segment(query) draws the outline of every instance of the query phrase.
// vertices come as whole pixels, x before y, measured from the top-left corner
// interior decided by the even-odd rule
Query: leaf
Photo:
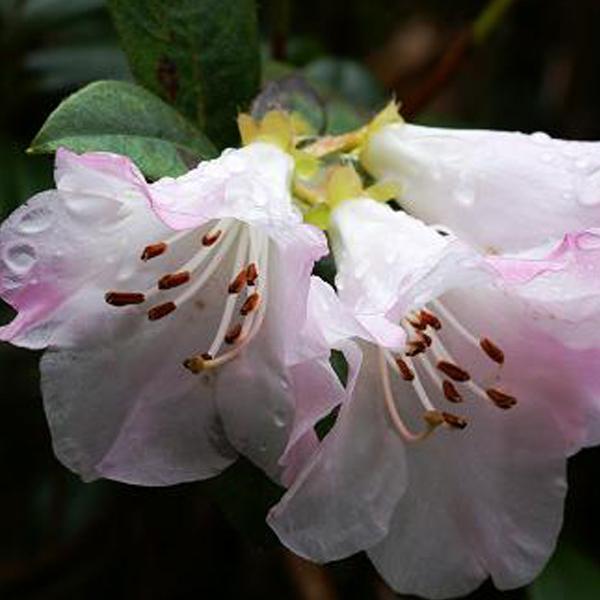
[[[216,150],[208,139],[176,111],[149,92],[133,84],[113,81],[101,81],[89,85],[64,100],[49,117],[31,144],[30,153],[51,153],[61,146],[77,152],[92,151],[109,151],[129,156],[149,178],[155,179],[166,175],[175,176],[183,174],[199,160],[215,157]]]
[[[108,4],[127,55],[132,71],[139,82],[173,105],[199,125],[221,146],[234,144],[238,139],[235,121],[238,112],[245,109],[258,90],[260,79],[260,55],[255,0],[173,0],[166,2],[159,0],[109,0]]]
[[[600,571],[593,559],[583,554],[571,546],[563,545],[556,553],[540,576],[529,588],[529,596],[531,600],[596,600],[600,588]]]

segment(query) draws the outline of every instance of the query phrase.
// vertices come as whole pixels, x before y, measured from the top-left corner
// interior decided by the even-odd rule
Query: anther
[[[118,307],[130,305],[140,304],[145,301],[145,296],[143,293],[129,292],[122,292],[110,291],[105,294],[105,302],[110,305]]]
[[[418,318],[407,318],[408,323],[415,329],[419,331],[424,331],[427,327],[427,323],[425,323],[420,317]]]
[[[417,334],[418,339],[424,343],[429,348],[432,344],[432,338],[428,335],[425,333],[419,331]]]
[[[175,273],[164,275],[158,282],[158,289],[165,290],[174,288],[189,282],[190,280],[190,275],[189,271],[183,271]]]
[[[409,357],[413,357],[418,355],[426,351],[427,347],[424,341],[417,340],[409,341],[406,346],[405,355]]]
[[[258,271],[257,267],[255,263],[250,263],[246,269],[246,282],[248,286],[254,286],[258,277]]]
[[[437,427],[445,422],[444,413],[437,410],[428,410],[423,414],[423,418],[429,427],[433,428]]]
[[[444,422],[452,428],[459,429],[465,429],[468,423],[466,419],[451,413],[446,412],[442,412]]]
[[[437,363],[437,368],[441,371],[451,379],[458,382],[465,382],[470,380],[470,376],[469,373],[456,365],[447,361],[442,360]]]
[[[232,326],[226,334],[224,339],[227,344],[234,344],[240,336],[242,331],[242,327],[239,323]]]
[[[141,260],[146,261],[161,255],[166,251],[168,246],[165,242],[161,242],[149,245],[145,247],[141,255]]]
[[[222,233],[222,230],[217,230],[215,231],[206,233],[202,238],[202,244],[207,247],[211,246],[218,241]]]
[[[517,400],[515,397],[493,388],[485,390],[487,395],[497,407],[506,410],[511,408],[517,404]]]
[[[455,403],[460,403],[464,401],[461,395],[456,389],[453,383],[445,379],[442,384],[443,392],[446,399],[450,402]]]
[[[245,301],[240,309],[240,315],[245,316],[249,314],[257,308],[260,302],[260,295],[256,292],[249,296]]]
[[[430,312],[423,309],[420,312],[420,320],[428,326],[429,326],[436,330],[440,330],[442,328],[442,324],[439,318]]]
[[[246,272],[246,268],[243,268],[236,276],[233,280],[228,287],[228,292],[231,294],[237,294],[241,292],[246,284],[247,279]]]
[[[415,376],[414,373],[404,360],[396,356],[395,361],[397,366],[400,372],[402,378],[406,381],[413,381]]]
[[[147,314],[150,321],[158,320],[164,317],[172,312],[177,308],[174,302],[166,302],[149,309]]]
[[[503,364],[505,359],[504,352],[496,345],[492,341],[487,338],[480,339],[480,345],[482,349],[489,358],[493,361],[501,365]]]

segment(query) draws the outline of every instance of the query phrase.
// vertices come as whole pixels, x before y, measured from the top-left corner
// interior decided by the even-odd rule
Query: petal
[[[174,245],[166,255],[145,263],[139,259],[145,245],[161,240],[170,230],[156,219],[138,185],[127,176],[136,170],[125,158],[108,155],[73,155],[64,151],[58,155],[57,178],[60,189],[39,195],[12,215],[0,232],[2,264],[1,295],[20,311],[16,319],[1,331],[4,339],[34,348],[52,346],[42,361],[42,389],[56,453],[64,463],[87,479],[109,477],[133,483],[159,485],[212,476],[230,464],[235,454],[224,440],[211,385],[189,374],[180,363],[203,346],[213,331],[205,325],[220,318],[221,290],[226,289],[229,270],[219,271],[197,300],[179,308],[174,314],[154,323],[147,320],[147,306],[113,307],[105,303],[104,294],[110,289],[145,291],[154,289],[160,276],[171,272],[194,252],[198,243],[193,234]],[[217,295],[216,301],[208,301],[208,294]]]
[[[585,412],[580,399],[587,393],[579,381],[568,373],[573,357],[543,336],[526,319],[519,319],[519,306],[502,292],[489,288],[451,291],[429,307],[443,323],[441,331],[430,332],[434,343],[429,351],[412,361],[429,397],[437,408],[463,416],[469,425],[462,431],[440,428],[424,442],[406,447],[408,489],[398,504],[388,538],[368,552],[380,572],[397,591],[433,598],[445,598],[468,594],[490,575],[501,590],[527,584],[540,572],[554,547],[561,523],[564,497],[566,457],[580,446],[585,428]],[[456,405],[446,402],[440,385],[430,374],[426,361],[434,368],[438,357],[429,353],[444,350],[445,358],[467,370],[473,383],[455,383],[464,401]],[[485,388],[496,388],[517,398],[517,405],[508,410],[501,410],[485,395]],[[478,338],[487,337],[503,350],[505,358],[501,367],[480,349]],[[415,402],[402,401],[402,416],[408,420],[418,420],[421,411]]]
[[[316,259],[323,255],[326,248],[321,234],[309,226],[300,224],[295,227],[284,227],[274,232],[270,242],[266,310],[264,321],[259,333],[239,357],[227,365],[218,381],[219,409],[228,438],[237,450],[247,456],[276,480],[281,476],[280,458],[283,453],[292,429],[296,406],[303,401],[309,385],[325,408],[339,402],[339,383],[331,367],[322,363],[329,358],[330,348],[313,328],[305,327],[312,268]],[[311,378],[300,382],[299,375],[303,372]],[[308,353],[304,348],[312,348]]]
[[[154,208],[162,220],[176,230],[196,227],[216,218],[233,217],[269,231],[275,230],[283,225],[302,223],[302,218],[298,210],[294,208],[290,197],[291,179],[294,165],[290,156],[272,144],[254,143],[240,149],[224,151],[220,158],[200,163],[197,168],[178,178],[163,178],[150,187]]]
[[[17,210],[5,221],[0,230],[0,296],[20,312],[15,320],[0,330],[0,337],[15,344],[32,348],[41,348],[51,344],[67,344],[75,334],[68,325],[75,303],[69,302],[81,291],[89,301],[102,304],[104,293],[118,282],[128,281],[134,288],[140,286],[139,256],[145,244],[162,239],[169,231],[152,213],[143,194],[143,179],[137,179],[135,166],[124,157],[102,153],[79,156],[62,149],[57,155],[56,170],[59,189],[38,194]],[[91,293],[92,287],[97,289],[97,295]]]
[[[441,235],[432,228],[400,211],[394,211],[385,205],[371,200],[361,199],[343,203],[332,215],[332,244],[338,267],[337,285],[341,299],[359,318],[367,317],[362,324],[369,326],[369,318],[375,315],[393,317],[391,321],[396,321],[410,310],[456,285],[467,285],[489,278],[489,270],[477,254],[455,238]]]
[[[268,521],[282,542],[299,555],[318,561],[326,561],[342,558],[374,544],[386,534],[389,522],[396,504],[405,487],[405,470],[402,443],[388,424],[383,402],[378,401],[377,383],[368,375],[373,369],[373,350],[366,353],[366,364],[361,367],[359,350],[348,347],[346,353],[350,368],[348,390],[351,399],[343,405],[334,426],[321,443],[318,450],[279,503],[269,512]],[[356,380],[360,368],[361,376]],[[356,382],[356,392],[352,393]]]
[[[364,156],[367,167],[376,177],[397,182],[403,189],[401,204],[407,211],[429,223],[442,224],[466,241],[492,252],[516,251],[543,243],[549,239],[560,237],[563,233],[600,225],[600,147],[598,143],[554,140],[541,133],[531,135],[495,131],[442,129],[399,124],[387,126],[372,138]]]

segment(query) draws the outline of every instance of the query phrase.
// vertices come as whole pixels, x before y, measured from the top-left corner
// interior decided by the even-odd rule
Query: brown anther
[[[501,365],[504,363],[505,357],[504,352],[495,344],[487,338],[480,339],[480,345],[482,349],[489,358],[493,361]]]
[[[458,429],[465,429],[468,423],[466,419],[451,413],[446,412],[442,412],[443,419],[446,424],[453,428]]]
[[[423,341],[418,340],[414,340],[408,342],[406,346],[405,355],[409,357],[413,357],[426,351],[427,347]]]
[[[515,397],[493,388],[486,389],[487,395],[497,407],[506,410],[511,408],[517,404],[517,400]]]
[[[168,246],[165,242],[161,242],[149,245],[145,247],[141,255],[141,260],[146,261],[161,255],[166,251]]]
[[[396,357],[395,360],[399,370],[402,378],[406,381],[413,381],[415,376],[414,373],[404,360],[400,357]]]
[[[260,295],[256,292],[247,297],[247,298],[240,309],[240,313],[242,316],[246,316],[257,308],[260,302]]]
[[[447,361],[442,360],[437,363],[437,368],[441,371],[451,379],[458,382],[465,382],[470,380],[470,376],[468,372],[456,365]]]
[[[190,357],[183,362],[183,366],[187,369],[191,371],[192,373],[197,374],[204,370],[208,367],[208,363],[214,359],[209,353],[203,353],[203,354]]]
[[[207,247],[211,246],[218,241],[222,233],[221,229],[215,231],[206,233],[202,238],[202,244]]]
[[[428,410],[423,414],[423,418],[429,427],[433,428],[437,427],[445,422],[444,418],[443,413],[437,410]]]
[[[158,289],[165,290],[174,288],[184,284],[190,281],[190,275],[189,271],[183,271],[175,273],[164,275],[158,282]]]
[[[224,339],[227,344],[231,344],[235,343],[240,336],[242,331],[242,327],[239,323],[232,326],[228,331]]]
[[[239,294],[243,289],[246,284],[247,277],[246,276],[246,268],[243,268],[236,276],[233,280],[228,287],[228,292],[231,294]]]
[[[258,271],[257,267],[255,263],[250,263],[246,269],[246,282],[248,286],[254,286],[258,277]]]
[[[172,312],[177,308],[174,302],[166,302],[149,309],[147,314],[150,321],[158,320],[164,317]]]
[[[460,403],[464,401],[461,395],[456,389],[453,383],[447,380],[444,380],[442,385],[445,398],[450,402],[455,403]]]
[[[105,294],[105,302],[110,305],[118,307],[130,305],[140,304],[145,301],[145,297],[143,293],[129,292],[122,292],[110,291]]]
[[[422,320],[419,318],[407,318],[408,323],[415,329],[418,331],[423,331],[427,328],[427,324]]]
[[[422,322],[436,330],[440,330],[442,328],[442,324],[439,318],[430,312],[423,309],[419,312],[421,322]]]
[[[432,338],[428,335],[425,333],[421,332],[417,332],[417,336],[419,340],[423,342],[429,348],[432,344]]]

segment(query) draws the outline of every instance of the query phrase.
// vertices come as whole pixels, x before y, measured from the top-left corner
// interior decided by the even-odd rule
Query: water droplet
[[[589,161],[585,158],[581,158],[575,161],[575,168],[581,171],[585,170],[588,166],[589,165]]]
[[[542,152],[541,158],[542,162],[547,163],[551,163],[553,159],[553,155],[552,154],[548,152],[544,152],[543,154]]]
[[[112,199],[99,196],[91,198],[83,196],[77,196],[65,195],[64,203],[68,213],[74,218],[78,220],[87,222],[92,221],[98,224],[104,224],[114,219],[118,214],[122,206],[120,202]]]
[[[543,143],[547,142],[551,139],[549,135],[548,134],[544,132],[540,131],[536,132],[531,135],[531,139],[537,142],[543,142]]]
[[[22,275],[28,272],[33,266],[36,260],[36,253],[34,248],[30,244],[20,243],[16,243],[7,247],[4,252],[4,261],[7,267],[15,273]]]
[[[47,207],[43,206],[38,206],[24,213],[18,223],[17,227],[19,231],[25,234],[32,234],[41,232],[47,229],[52,223],[55,216],[54,212]]]

